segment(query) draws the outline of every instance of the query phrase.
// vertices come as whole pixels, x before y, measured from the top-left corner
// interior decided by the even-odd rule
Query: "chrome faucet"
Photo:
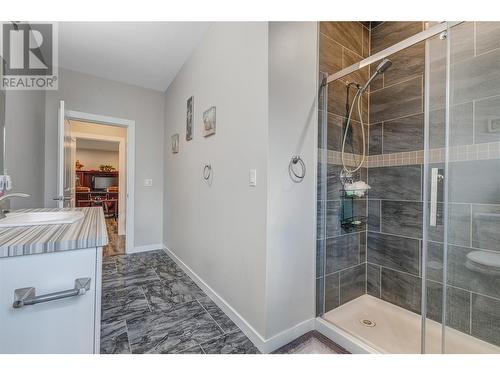
[[[30,197],[30,194],[20,193],[8,193],[10,194],[5,194],[0,196],[0,203],[6,199],[12,198],[14,197],[25,198]],[[8,211],[4,209],[0,209],[0,219],[2,219],[6,217],[6,212]]]

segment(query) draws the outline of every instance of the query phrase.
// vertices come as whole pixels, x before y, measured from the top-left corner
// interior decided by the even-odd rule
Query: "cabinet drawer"
[[[0,353],[94,353],[95,334],[96,314],[96,281],[97,248],[45,254],[0,258]],[[90,288],[85,294],[27,306],[15,309],[12,305],[14,300],[14,291],[19,288],[32,287],[36,288],[36,296],[74,288],[74,281],[79,278],[91,278]]]

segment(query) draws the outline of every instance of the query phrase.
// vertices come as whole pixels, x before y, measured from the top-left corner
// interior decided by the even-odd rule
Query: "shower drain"
[[[360,323],[363,325],[367,327],[373,327],[377,324],[373,321],[368,319],[362,319],[361,318]]]

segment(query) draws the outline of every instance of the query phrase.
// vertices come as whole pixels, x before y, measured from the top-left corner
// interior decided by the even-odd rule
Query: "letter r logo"
[[[3,75],[34,75],[39,76],[48,75],[52,75],[53,61],[53,55],[52,24],[18,24],[6,23],[2,25],[3,27],[3,41],[2,39],[3,48],[4,68]]]

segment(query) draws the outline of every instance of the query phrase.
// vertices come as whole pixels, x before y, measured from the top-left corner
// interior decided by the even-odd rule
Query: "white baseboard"
[[[136,246],[131,250],[127,251],[127,254],[130,254],[143,252],[155,250],[160,250],[163,248],[162,244],[153,244],[149,245]]]
[[[300,323],[295,326],[283,331],[268,339],[263,338],[231,305],[220,296],[202,279],[186,264],[166,246],[163,244],[163,249],[190,277],[243,332],[262,353],[269,353],[292,341],[296,338],[314,329],[315,325],[315,319],[313,318]]]
[[[265,353],[269,353],[287,344],[306,333],[315,329],[315,318],[311,318],[300,323],[286,330],[281,332],[266,340],[263,345],[261,352]]]

